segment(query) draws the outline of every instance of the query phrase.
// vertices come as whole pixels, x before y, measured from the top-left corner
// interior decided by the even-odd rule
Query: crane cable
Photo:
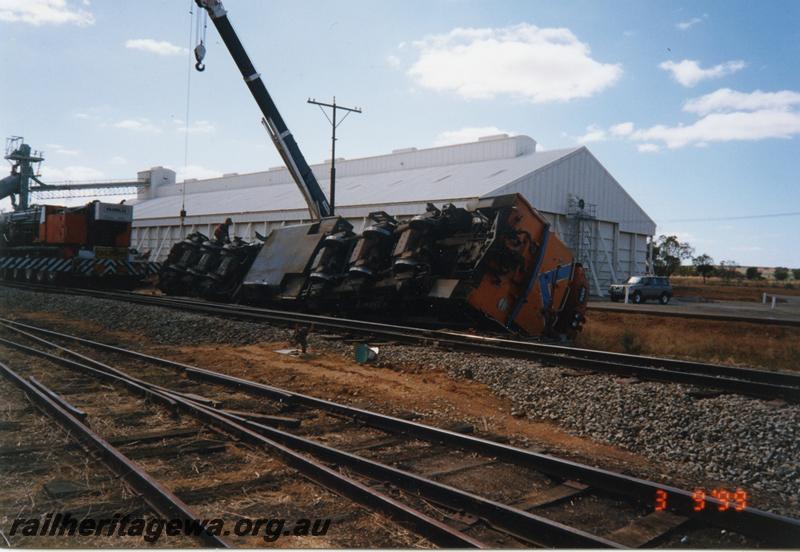
[[[203,37],[199,41],[194,50],[195,59],[196,59],[195,69],[200,72],[205,71],[205,65],[202,63],[206,53],[206,47],[205,47],[207,31],[207,12],[202,9],[202,14],[198,13],[196,24],[196,30],[195,35],[198,39],[200,35],[200,19],[203,18]]]
[[[200,35],[201,17],[203,21],[202,30],[202,38],[193,51],[196,61],[194,68],[199,71],[203,71],[205,67],[202,61],[205,55],[205,44],[207,33],[207,12],[203,10],[198,11],[195,19],[194,0],[189,0],[189,48],[190,52],[193,41],[198,39]],[[184,125],[184,180],[181,187],[181,200],[180,223],[181,229],[183,229],[186,212],[185,206],[186,200],[185,179],[188,172],[189,142],[189,120],[190,112],[192,63],[190,54],[187,72],[186,95],[186,107]]]
[[[184,220],[186,216],[185,203],[186,198],[185,187],[185,176],[188,170],[189,140],[189,135],[188,128],[189,124],[190,106],[191,77],[192,71],[191,55],[190,54],[187,72],[186,93],[186,104],[184,124],[184,180],[181,187],[181,198],[180,225],[182,231],[184,224]],[[189,0],[189,35],[188,44],[190,52],[194,39],[194,0]]]

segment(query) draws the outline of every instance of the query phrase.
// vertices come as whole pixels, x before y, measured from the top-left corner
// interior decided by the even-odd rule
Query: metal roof
[[[429,201],[439,203],[509,192],[518,183],[531,182],[532,177],[582,151],[589,153],[584,146],[555,150],[535,151],[535,141],[525,136],[508,137],[503,135],[489,140],[422,150],[403,150],[383,156],[337,161],[336,207],[354,207],[365,205],[416,203]],[[306,205],[302,196],[284,168],[260,172],[185,182],[158,187],[151,191],[156,197],[135,203],[136,220],[175,217],[182,207],[182,187],[186,186],[185,205],[190,217],[194,216],[304,210]],[[598,182],[598,186],[611,189],[602,197],[634,204],[637,218],[656,226],[595,159],[589,154],[604,175],[613,182]],[[558,200],[546,200],[547,205],[537,205],[536,194],[528,198],[538,208],[544,211],[558,213],[566,208],[566,191],[562,190]],[[329,163],[311,166],[323,190],[328,190]],[[572,182],[569,188],[591,188],[593,182]],[[536,188],[535,184],[522,190],[527,197]],[[644,233],[647,227],[636,231]],[[614,194],[615,185],[620,193]]]

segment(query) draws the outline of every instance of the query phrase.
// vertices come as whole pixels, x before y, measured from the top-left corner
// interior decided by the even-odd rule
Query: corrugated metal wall
[[[571,194],[585,200],[587,204],[596,204],[596,217],[600,220],[619,222],[621,231],[650,235],[655,231],[653,221],[643,216],[644,212],[625,190],[607,171],[603,166],[587,149],[583,148],[564,158],[518,180],[500,188],[487,195],[499,195],[516,192],[524,195],[538,209],[546,212],[567,213],[567,197]]]
[[[587,269],[593,294],[605,294],[610,283],[623,281],[631,275],[646,273],[647,238],[655,233],[655,225],[624,189],[586,148],[579,149],[485,195],[520,193],[550,220],[556,233],[570,246]],[[377,172],[395,170],[404,163],[425,166],[447,163],[466,163],[492,157],[511,158],[534,151],[535,142],[526,136],[507,139],[393,154],[343,163],[341,171],[346,172],[348,163],[350,171]],[[140,219],[134,221],[133,244],[141,251],[150,251],[154,259],[164,260],[173,244],[195,229],[209,235],[226,214],[190,216],[182,229],[175,217]],[[233,234],[252,241],[256,232],[266,235],[276,226],[303,222],[308,215],[304,208],[241,213],[234,216]],[[365,216],[371,211],[384,210],[396,217],[412,216],[425,211],[425,202],[414,197],[413,201],[338,207],[338,214],[348,219],[357,231],[361,228]],[[193,192],[240,187],[248,178],[257,179],[257,175],[227,180],[223,178],[193,183]],[[576,217],[569,204],[570,197],[583,199],[587,206],[585,216]],[[270,171],[268,180],[279,180],[288,176],[279,171]],[[170,185],[159,191],[158,195],[173,193],[181,185]],[[469,198],[448,200],[462,207]]]
[[[619,231],[619,225],[608,221],[586,221],[594,238],[578,250],[570,243],[571,239],[568,228],[572,222],[566,215],[541,212],[551,223],[557,235],[571,246],[586,267],[592,295],[604,295],[610,283],[623,281],[632,275],[645,274],[648,248],[646,235]],[[144,226],[133,228],[132,244],[140,251],[150,251],[152,259],[163,261],[173,245],[191,232],[198,231],[210,236],[219,220],[208,222],[188,224],[182,228],[178,225]],[[254,220],[247,221],[235,220],[230,235],[239,236],[249,241],[256,240],[256,232],[266,236],[273,228],[307,221],[299,217],[280,221]],[[424,204],[396,206],[386,209],[394,216],[400,218],[411,216],[424,210]],[[346,216],[356,230],[362,229],[368,210],[359,216]],[[463,205],[466,201],[454,202]]]
[[[578,259],[585,267],[590,283],[590,290],[593,295],[606,295],[609,285],[627,280],[632,275],[646,274],[647,269],[648,243],[648,235],[620,231],[620,225],[614,222],[591,219],[581,221],[581,233],[576,232],[577,220],[566,215],[549,213],[540,211],[551,224],[557,235],[571,248]]]

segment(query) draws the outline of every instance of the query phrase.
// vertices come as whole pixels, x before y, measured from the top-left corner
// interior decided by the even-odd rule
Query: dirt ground
[[[776,370],[800,371],[800,328],[684,318],[655,317],[628,313],[606,312],[595,310],[591,314],[576,342],[581,347],[634,354],[644,354]]]
[[[486,386],[471,380],[453,379],[443,370],[417,366],[390,366],[358,365],[347,354],[313,352],[303,358],[278,353],[287,346],[285,342],[264,342],[247,345],[226,344],[156,345],[144,334],[132,332],[114,332],[92,322],[75,320],[52,312],[23,312],[21,308],[15,314],[32,322],[107,342],[117,342],[124,346],[256,381],[384,413],[405,417],[410,414],[423,423],[444,427],[466,422],[473,425],[477,434],[493,439],[511,439],[513,444],[584,463],[682,487],[690,488],[698,483],[667,467],[653,463],[641,455],[582,437],[570,435],[554,424],[532,420],[514,413],[511,402],[497,396]],[[590,337],[612,327],[617,334],[607,331],[607,338],[619,339],[619,331],[642,331],[652,322],[639,320],[647,318],[629,314],[593,313],[592,321],[598,322],[593,334],[591,325],[585,335]],[[775,334],[762,337],[778,341],[797,340],[798,334],[779,334],[788,328],[768,328]],[[687,324],[682,320],[669,320],[676,332]],[[365,515],[350,520],[350,527],[369,520]],[[409,543],[408,535],[395,535],[396,541]],[[742,329],[730,334],[730,339],[741,339]],[[700,336],[704,333],[697,329],[689,333]],[[666,341],[659,345],[667,349],[670,343]]]
[[[108,331],[96,324],[68,319],[51,313],[25,313],[24,318],[55,324],[67,331],[94,336],[99,340],[109,342],[116,339],[156,355],[295,391],[395,415],[416,413],[422,422],[443,427],[456,423],[471,423],[479,433],[492,437],[498,435],[511,438],[520,446],[525,446],[582,462],[628,473],[681,483],[673,474],[664,474],[644,457],[619,448],[569,434],[554,424],[535,421],[513,415],[511,402],[496,395],[487,386],[473,381],[452,379],[443,371],[404,367],[383,368],[370,365],[359,365],[348,358],[335,354],[309,355],[303,358],[277,353],[289,344],[267,342],[244,346],[216,344],[184,346],[154,346],[141,334]]]
[[[512,416],[511,402],[499,398],[480,383],[454,379],[441,371],[407,371],[400,368],[381,368],[370,365],[359,365],[337,355],[308,355],[305,359],[274,352],[285,347],[286,343],[264,343],[244,347],[212,345],[163,350],[163,354],[219,371],[308,394],[369,408],[390,406],[394,411],[422,413],[430,423],[445,425],[454,421],[469,421],[481,431],[526,438],[537,445],[552,450],[557,447],[590,458],[603,458],[609,462],[623,461],[633,466],[642,466],[643,460],[637,456],[618,449],[567,434],[552,424],[540,423]]]
[[[173,419],[165,409],[145,402],[123,390],[95,383],[47,362],[33,361],[17,352],[3,349],[3,359],[23,375],[32,375],[52,389],[64,393],[70,403],[87,413],[93,430],[107,439],[146,433],[143,429],[160,430],[194,430],[189,436],[142,447],[152,453],[141,455],[134,461],[146,472],[179,496],[194,493],[207,495],[190,506],[200,519],[223,519],[229,529],[239,518],[297,520],[302,518],[331,520],[330,531],[323,537],[283,536],[275,542],[264,541],[261,534],[228,538],[237,547],[335,548],[396,547],[431,547],[428,543],[415,534],[307,480],[261,449],[230,441],[187,416]],[[125,487],[121,493],[117,488],[122,483],[100,464],[89,461],[83,452],[76,450],[71,456],[58,449],[72,442],[64,431],[55,430],[52,420],[29,407],[22,394],[1,379],[0,421],[13,421],[16,432],[0,431],[0,449],[15,448],[38,433],[55,442],[45,459],[8,456],[0,459],[0,528],[6,530],[16,518],[42,519],[49,511],[68,512],[88,510],[87,516],[111,517],[111,513],[151,516],[147,507],[131,512],[132,492]],[[63,547],[134,547],[149,546],[141,537],[70,537],[24,536],[10,535],[12,547],[38,548]],[[68,483],[85,482],[86,492],[73,497],[48,500],[45,484],[65,477]],[[167,548],[194,548],[199,543],[195,538],[164,536],[155,546]],[[206,442],[224,444],[224,454],[192,450],[191,445]],[[109,502],[108,513],[97,514],[91,505]],[[120,445],[123,454],[137,453],[136,441],[131,446]],[[109,334],[93,326],[93,335],[110,340]],[[33,418],[43,429],[36,432],[27,431]],[[79,323],[71,327],[76,333],[90,325]],[[71,382],[81,382],[77,390],[71,390]],[[10,418],[12,412],[20,413],[18,418]],[[45,438],[33,443],[44,444]]]

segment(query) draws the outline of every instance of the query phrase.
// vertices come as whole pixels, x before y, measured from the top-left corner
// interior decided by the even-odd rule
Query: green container
[[[364,364],[369,363],[377,359],[378,353],[378,347],[371,347],[366,344],[358,344],[355,348],[354,354],[356,362],[359,364]]]

